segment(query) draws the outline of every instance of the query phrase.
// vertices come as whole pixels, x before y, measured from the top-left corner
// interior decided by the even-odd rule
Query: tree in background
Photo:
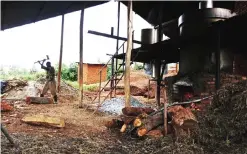
[[[78,71],[77,73],[78,69],[78,64],[76,63],[71,63],[68,67],[66,64],[62,64],[61,77],[63,80],[76,81],[77,81]],[[58,64],[55,65],[56,72],[58,72]]]

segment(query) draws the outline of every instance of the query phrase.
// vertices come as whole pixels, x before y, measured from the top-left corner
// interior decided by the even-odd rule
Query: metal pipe
[[[124,40],[122,41],[127,41],[127,38],[120,37],[113,35],[111,35],[99,32],[90,30],[88,30],[88,33],[91,34],[97,35],[110,38],[115,39]],[[133,39],[133,43],[140,44],[142,44],[140,41],[134,40]]]
[[[80,35],[80,48],[79,57],[80,63],[79,68],[80,66],[79,73],[79,92],[80,90],[79,98],[80,96],[79,103],[79,108],[82,108],[83,106],[83,29],[84,25],[83,27],[84,19],[84,5],[82,11],[81,9],[80,25],[80,31],[79,29]]]
[[[58,75],[57,79],[58,83],[57,87],[57,91],[59,94],[60,88],[61,76],[62,62],[63,48],[63,42],[64,28],[64,15],[62,15],[62,19],[61,32],[61,36],[60,49],[59,64],[58,71]]]
[[[114,27],[111,27],[111,35],[114,35]]]
[[[203,1],[199,2],[199,9],[212,8],[213,8],[213,0],[205,0],[207,1]]]

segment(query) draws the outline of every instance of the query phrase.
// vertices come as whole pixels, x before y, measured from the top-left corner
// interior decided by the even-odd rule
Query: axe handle
[[[12,145],[15,145],[13,138],[9,135],[8,131],[3,127],[3,124],[1,124],[1,130],[6,137]]]

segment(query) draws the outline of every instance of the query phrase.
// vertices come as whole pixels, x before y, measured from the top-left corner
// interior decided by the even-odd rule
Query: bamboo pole
[[[79,68],[80,66],[79,73],[79,90],[80,88],[79,92],[80,90],[79,98],[80,96],[79,101],[79,108],[82,108],[83,106],[83,30],[84,14],[84,6],[82,10],[81,9],[80,24],[80,31],[79,29],[80,35],[80,50],[79,57],[80,63]]]
[[[61,36],[60,51],[59,62],[58,73],[57,82],[58,80],[57,90],[58,94],[60,92],[60,88],[61,76],[62,62],[63,48],[63,42],[64,28],[64,15],[62,15],[62,19],[61,30]]]
[[[130,101],[130,62],[131,58],[132,44],[132,28],[133,24],[132,9],[132,0],[130,0],[128,3],[128,30],[127,39],[128,37],[127,44],[127,48],[126,55],[125,60],[126,58],[125,67],[126,65],[125,72],[125,81],[124,79],[125,87],[125,107],[129,107],[131,106]]]

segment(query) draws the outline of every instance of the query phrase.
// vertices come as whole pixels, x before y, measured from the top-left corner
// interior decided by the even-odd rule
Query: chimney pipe
[[[213,8],[213,0],[205,0],[207,1],[203,1],[199,2],[199,9],[212,8]]]

